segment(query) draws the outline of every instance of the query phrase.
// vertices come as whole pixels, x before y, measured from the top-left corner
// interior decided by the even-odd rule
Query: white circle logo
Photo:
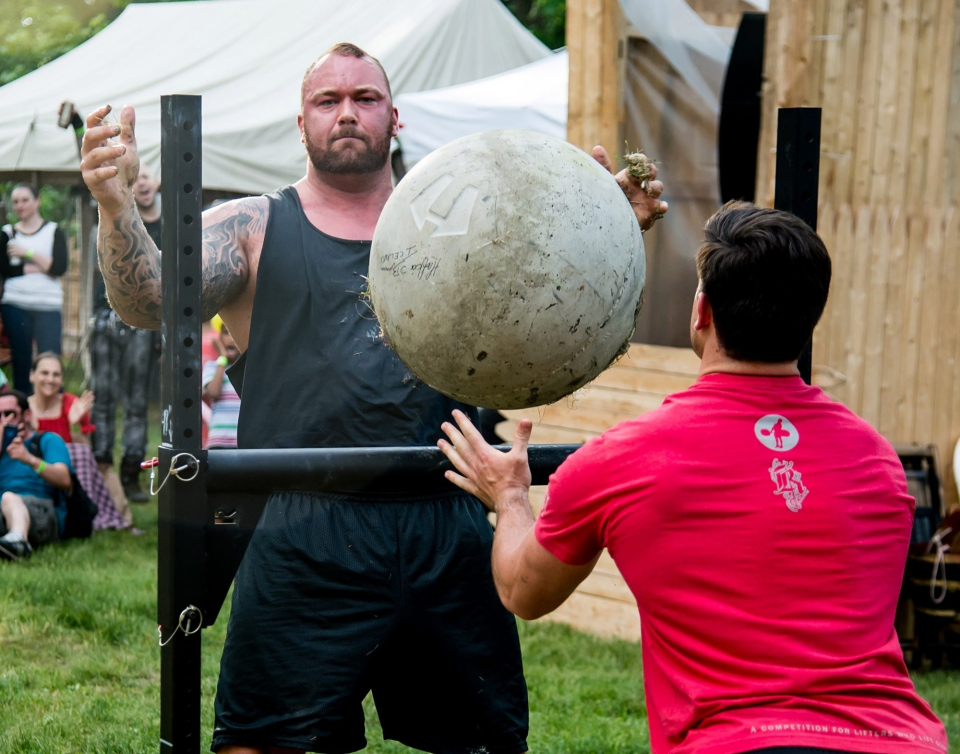
[[[755,423],[755,435],[762,444],[771,450],[777,450],[788,451],[792,449],[798,444],[799,436],[797,429],[787,418],[776,414],[771,414],[762,417]]]

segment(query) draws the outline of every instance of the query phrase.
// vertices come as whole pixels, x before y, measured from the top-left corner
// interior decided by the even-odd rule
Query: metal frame
[[[775,195],[774,208],[791,212],[805,222],[816,232],[817,228],[821,120],[821,108],[780,108],[778,113],[777,150]],[[812,377],[812,342],[807,344],[800,357],[799,364],[800,373],[806,383],[810,385]]]

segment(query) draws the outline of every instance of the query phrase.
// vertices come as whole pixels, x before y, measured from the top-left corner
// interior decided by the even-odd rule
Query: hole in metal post
[[[193,219],[192,215],[185,215],[183,219],[184,223],[187,225],[191,225],[193,221]]]
[[[193,313],[193,309],[190,307],[186,307],[183,312],[185,316],[190,317]]]
[[[183,127],[185,131],[191,131],[194,125],[191,120],[187,120],[183,123]]]
[[[183,186],[184,193],[188,194],[192,193],[193,189],[193,188],[192,184],[188,183]]]
[[[184,400],[183,404],[185,408],[191,408],[193,404],[193,400],[188,398]]]
[[[189,256],[190,255],[191,255],[193,251],[192,246],[188,245],[185,245],[183,249],[184,254]]]
[[[185,378],[190,378],[193,376],[194,372],[192,368],[185,368],[183,374]]]
[[[812,193],[808,190],[804,190],[801,195],[801,199],[805,202],[806,202],[810,201],[812,197]]]
[[[184,438],[191,438],[193,434],[193,430],[189,428],[188,428],[183,431]]]
[[[192,153],[188,152],[184,153],[183,157],[184,161],[188,163],[193,161],[193,157]]]
[[[184,285],[188,286],[192,286],[193,281],[192,277],[186,277],[184,280]]]
[[[809,131],[805,133],[804,137],[805,141],[809,143],[814,141],[814,136],[813,132]]]
[[[185,347],[192,347],[194,342],[192,337],[189,336],[185,338],[184,337],[183,344]]]
[[[813,165],[812,161],[808,160],[803,162],[803,167],[802,165],[804,171],[810,171],[813,169]]]

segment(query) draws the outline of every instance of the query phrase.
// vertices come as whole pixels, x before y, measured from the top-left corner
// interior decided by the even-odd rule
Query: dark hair
[[[0,398],[7,396],[11,396],[15,397],[22,412],[29,410],[29,402],[26,394],[8,387],[4,387],[3,389],[0,389]]]
[[[719,344],[729,357],[744,361],[776,363],[796,360],[811,337],[826,304],[831,276],[831,260],[823,242],[807,224],[791,213],[759,207],[747,202],[729,202],[709,219],[705,227],[705,239],[696,256],[696,265],[701,287],[711,306]]]
[[[37,199],[39,195],[38,191],[31,183],[21,182],[16,184],[11,191],[11,196],[14,190],[21,189],[27,189],[31,194],[32,198]]]
[[[35,371],[41,360],[48,359],[54,359],[58,361],[62,371],[63,369],[63,361],[60,355],[51,351],[47,351],[39,354],[33,359],[31,366],[31,371]]]
[[[334,45],[321,54],[317,59],[313,61],[307,69],[303,77],[301,85],[301,105],[305,97],[305,89],[307,81],[309,77],[323,59],[329,55],[336,55],[359,58],[366,58],[376,64],[383,74],[387,88],[387,94],[392,102],[392,91],[389,80],[385,70],[379,60],[352,43],[341,42]]]

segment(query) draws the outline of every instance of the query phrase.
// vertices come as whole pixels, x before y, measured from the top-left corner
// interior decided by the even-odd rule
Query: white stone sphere
[[[419,380],[445,394],[471,405],[507,409],[553,403],[592,380],[621,354],[633,332],[645,282],[645,261],[641,232],[631,207],[615,179],[590,156],[568,143],[545,135],[506,129],[467,136],[442,147],[421,161],[397,186],[383,209],[373,238],[368,289],[386,339]]]

